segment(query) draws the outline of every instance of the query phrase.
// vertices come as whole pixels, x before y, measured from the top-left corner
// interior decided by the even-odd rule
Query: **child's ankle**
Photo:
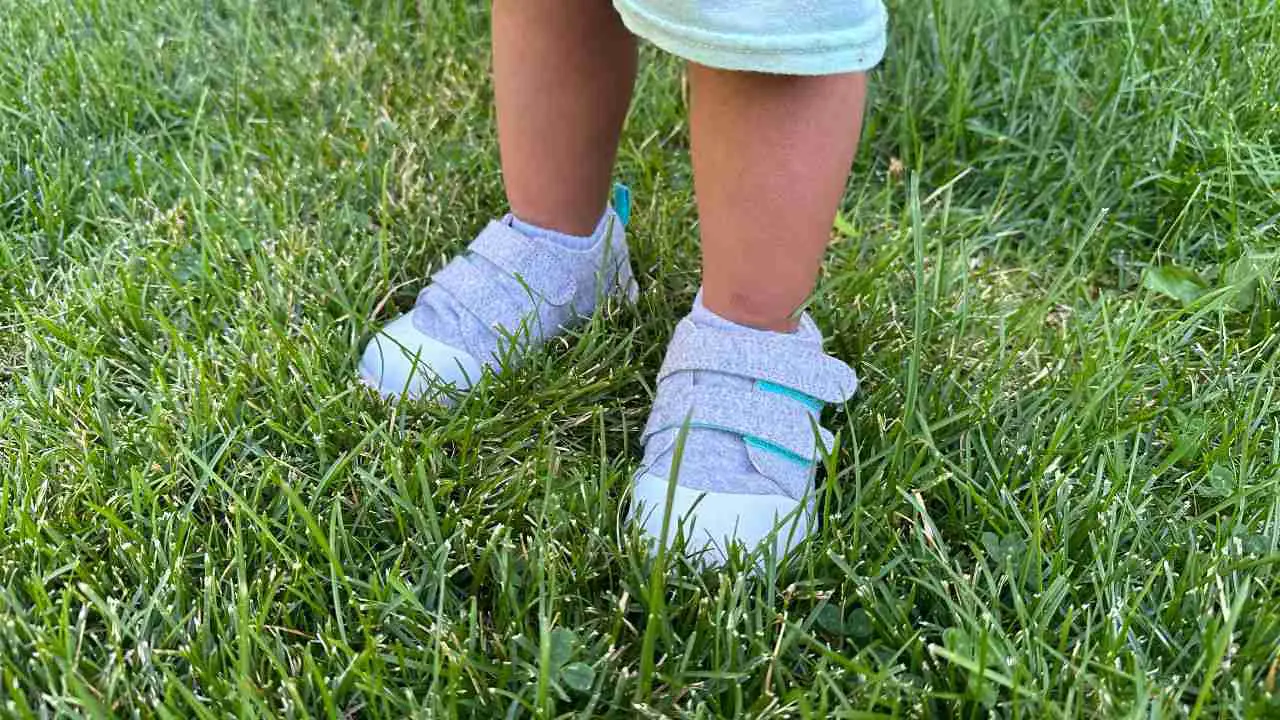
[[[794,308],[790,308],[760,294],[750,293],[728,292],[717,294],[704,290],[701,295],[702,305],[708,310],[721,318],[748,328],[781,333],[794,333],[798,327],[800,313]]]

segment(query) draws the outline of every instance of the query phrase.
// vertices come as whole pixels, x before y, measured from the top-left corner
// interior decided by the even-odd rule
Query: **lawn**
[[[830,419],[841,440],[822,483],[821,529],[789,563],[756,575],[749,561],[708,573],[674,560],[656,569],[624,522],[626,490],[664,342],[698,286],[698,258],[680,65],[647,49],[617,173],[636,193],[631,239],[642,292],[637,307],[609,306],[579,332],[491,381],[452,411],[417,403],[383,404],[355,382],[358,353],[376,325],[410,306],[421,281],[503,207],[488,81],[487,15],[482,3],[451,1],[0,0],[0,716],[550,717],[1260,717],[1280,715],[1280,100],[1280,17],[1271,1],[945,0],[894,3],[890,55],[873,77],[870,115],[812,313],[865,383],[859,397]]]

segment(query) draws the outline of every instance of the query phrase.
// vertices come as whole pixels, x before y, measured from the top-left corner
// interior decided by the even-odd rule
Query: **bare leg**
[[[810,77],[770,75],[717,70],[690,63],[693,98],[691,114],[692,156],[702,239],[704,303],[711,311],[742,325],[788,332],[797,326],[797,311],[812,291],[858,143],[866,88],[865,73]]]
[[[501,159],[507,195],[512,211],[523,221],[573,235],[590,235],[605,208],[619,137],[631,96],[636,68],[636,42],[607,0],[494,0],[492,20],[494,80]]]

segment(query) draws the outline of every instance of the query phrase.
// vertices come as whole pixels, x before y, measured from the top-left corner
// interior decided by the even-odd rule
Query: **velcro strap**
[[[801,404],[782,396],[754,389],[748,394],[734,395],[730,404],[721,392],[713,394],[695,389],[689,393],[659,393],[642,437],[643,443],[656,433],[672,429],[679,430],[688,418],[692,428],[714,429],[765,442],[789,453],[802,462],[814,462],[820,451],[815,447],[814,418]],[[821,442],[823,452],[832,446],[834,439],[830,432],[819,427],[817,437]]]
[[[687,371],[709,371],[768,381],[819,399],[827,403],[843,403],[856,392],[857,380],[854,371],[843,362],[824,353],[816,346],[808,346],[783,337],[745,336],[715,328],[697,326],[687,320],[679,323],[659,374],[659,382],[675,373]]]
[[[527,237],[504,223],[491,221],[468,248],[514,277],[544,300],[556,306],[563,306],[572,300],[576,292],[576,283],[568,268],[568,264],[549,243],[538,238]]]
[[[466,309],[494,329],[502,329],[511,333],[519,332],[526,316],[536,321],[537,315],[529,312],[528,306],[515,300],[493,277],[475,262],[467,260],[465,256],[459,256],[431,277],[432,283],[451,295]]]

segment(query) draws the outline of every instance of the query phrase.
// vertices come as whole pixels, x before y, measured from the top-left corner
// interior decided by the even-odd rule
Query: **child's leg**
[[[645,462],[634,483],[633,500],[642,527],[652,535],[660,535],[679,432],[689,426],[671,505],[672,516],[685,522],[686,536],[694,548],[710,546],[712,561],[720,559],[725,539],[744,541],[750,547],[767,541],[780,555],[809,530],[815,467],[833,439],[817,427],[823,405],[847,401],[857,385],[851,368],[822,352],[822,337],[811,319],[797,311],[812,291],[858,140],[866,82],[862,73],[809,76],[765,75],[692,66],[692,150],[703,247],[703,288],[690,315],[678,325],[659,376],[654,407],[644,433]]]
[[[692,102],[691,118],[692,152],[703,252],[703,302],[708,309],[741,325],[788,332],[797,326],[798,310],[812,291],[858,141],[866,86],[865,73],[816,76],[785,76],[718,70],[690,63]]]
[[[634,36],[625,28],[613,7],[605,0],[494,0],[492,22],[494,78],[500,148],[506,190],[512,212],[523,222],[573,235],[591,235],[605,207],[617,145],[629,103],[636,69],[636,44]]]
[[[495,95],[503,173],[512,214],[486,227],[469,247],[433,275],[411,311],[385,325],[366,347],[358,369],[364,382],[386,396],[437,397],[443,385],[466,390],[489,368],[498,370],[503,357],[516,362],[523,351],[563,331],[577,319],[592,312],[601,296],[616,292],[634,292],[622,218],[605,206],[619,136],[629,103],[636,66],[636,42],[606,0],[494,0],[492,17]]]
[[[708,560],[719,561],[726,541],[771,546],[779,555],[808,533],[813,516],[815,471],[833,444],[833,435],[819,426],[823,405],[846,403],[858,385],[853,369],[823,351],[821,334],[812,319],[798,311],[813,287],[858,140],[865,92],[865,71],[879,61],[885,43],[885,15],[880,0],[753,0],[614,0],[631,30],[689,61],[692,86],[692,150],[703,247],[703,287],[690,314],[678,324],[659,374],[653,409],[643,434],[645,458],[633,484],[633,520],[655,537],[681,523],[690,548],[709,548]]]

